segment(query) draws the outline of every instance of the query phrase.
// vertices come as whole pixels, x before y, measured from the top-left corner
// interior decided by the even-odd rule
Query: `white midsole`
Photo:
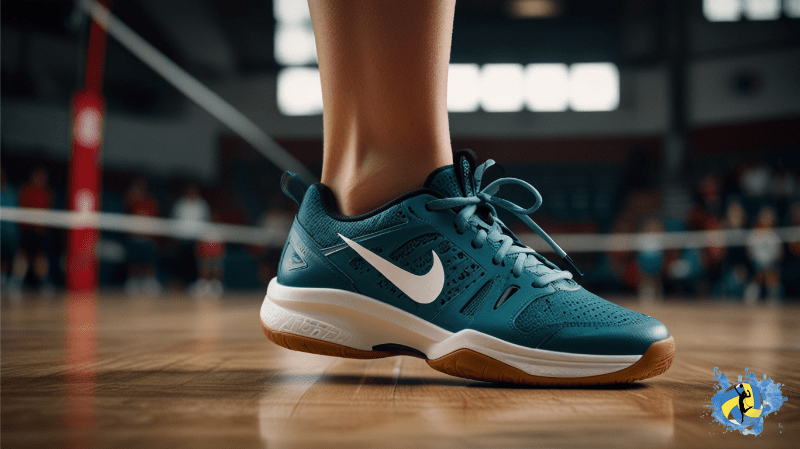
[[[460,349],[470,349],[500,361],[535,376],[567,378],[592,376],[615,372],[629,367],[642,357],[638,355],[609,356],[565,353],[525,347],[504,341],[486,334],[469,329],[452,333],[407,312],[361,294],[336,289],[291,287],[280,285],[275,277],[270,283],[260,313],[262,323],[273,330],[312,338],[370,352],[374,346],[384,344],[399,344],[422,351],[429,359],[437,359]]]

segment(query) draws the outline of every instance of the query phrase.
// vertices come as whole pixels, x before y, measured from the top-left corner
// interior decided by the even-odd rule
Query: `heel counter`
[[[350,278],[325,257],[299,222],[295,219],[282,253],[278,267],[277,279],[280,284],[285,286],[302,287],[333,288],[356,292],[355,286]]]
[[[308,264],[295,247],[293,242],[297,237],[293,238],[295,227],[293,224],[286,242],[282,251],[279,264],[278,275],[280,281],[281,274],[308,268]]]

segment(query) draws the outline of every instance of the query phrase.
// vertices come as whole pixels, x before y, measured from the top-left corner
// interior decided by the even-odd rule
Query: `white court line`
[[[186,222],[182,220],[100,212],[77,212],[41,209],[0,207],[0,220],[68,229],[81,228],[97,228],[101,230],[180,238],[185,238],[274,247],[281,247],[285,242],[287,231],[273,228],[204,222],[199,224],[192,222],[188,230]],[[744,246],[754,232],[750,230],[723,230],[719,231],[692,231],[682,232],[619,234],[564,234],[552,236],[565,251],[574,253],[585,252],[636,251],[647,249],[669,249]],[[783,227],[772,229],[782,242],[800,242],[800,227]],[[541,252],[552,252],[551,248],[533,233],[518,235],[522,242]]]
[[[150,44],[121,21],[106,8],[93,0],[81,0],[80,5],[84,12],[93,19],[124,47],[186,96],[227,126],[281,169],[294,172],[310,183],[316,182],[316,177],[300,162],[278,144],[252,121],[217,94],[212,91]]]

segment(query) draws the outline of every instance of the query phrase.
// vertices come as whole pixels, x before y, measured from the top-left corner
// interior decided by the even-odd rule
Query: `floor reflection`
[[[222,324],[220,318],[220,302],[215,299],[205,299],[197,302],[195,308],[193,329],[195,337],[191,353],[200,354],[210,353],[215,347],[219,339],[222,328]]]
[[[670,445],[674,435],[673,395],[668,391],[653,385],[632,384],[613,387],[570,389],[542,389],[506,387],[454,378],[435,373],[421,360],[409,358],[393,358],[370,361],[334,360],[327,365],[314,363],[314,356],[285,352],[283,361],[295,374],[268,382],[260,399],[259,426],[263,447],[277,448],[318,443],[330,446],[409,446],[421,441],[428,445],[435,439],[439,447],[518,445],[535,443],[544,447],[568,445],[631,446]]]
[[[71,294],[66,297],[66,313],[67,323],[65,361],[67,366],[66,381],[66,423],[67,435],[66,448],[85,448],[91,446],[96,427],[95,404],[94,405],[97,378],[94,366],[97,350],[96,346],[97,298],[92,292],[81,294]]]

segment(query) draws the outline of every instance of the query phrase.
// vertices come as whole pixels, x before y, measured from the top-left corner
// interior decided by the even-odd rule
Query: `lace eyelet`
[[[492,259],[492,264],[495,265],[495,266],[500,264],[501,263],[494,260],[496,259]]]
[[[428,204],[426,203],[424,207],[427,212],[432,212],[432,210],[430,209]]]
[[[479,249],[479,248],[475,243],[473,240],[471,243],[472,248],[475,249]]]

